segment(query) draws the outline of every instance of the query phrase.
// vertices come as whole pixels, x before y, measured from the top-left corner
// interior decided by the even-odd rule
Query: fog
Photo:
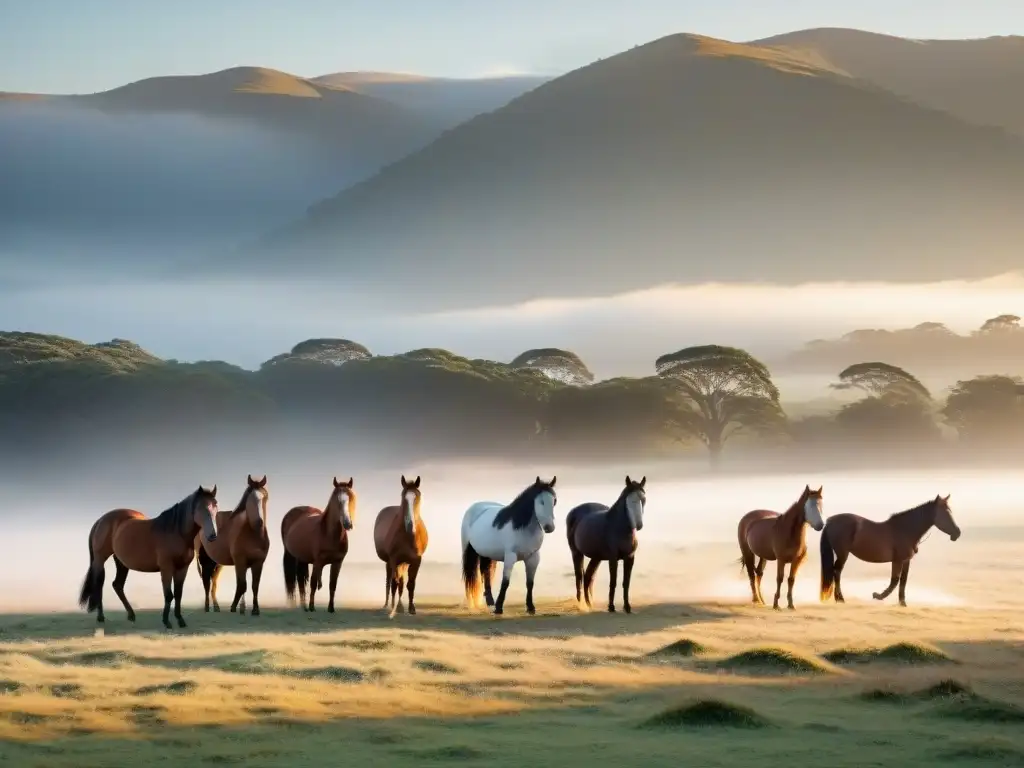
[[[558,474],[557,530],[545,539],[536,586],[538,598],[571,598],[573,591],[571,562],[565,540],[564,517],[575,504],[591,500],[614,502],[625,474],[648,475],[648,502],[632,588],[634,605],[652,601],[712,599],[748,601],[747,585],[736,561],[735,525],[742,514],[755,507],[783,510],[796,499],[806,483],[824,485],[825,516],[854,511],[879,520],[947,492],[963,535],[955,544],[937,530],[927,536],[912,566],[908,596],[914,605],[1001,604],[1015,597],[1005,588],[1005,569],[1016,566],[1024,537],[1017,501],[1024,473],[980,471],[836,473],[677,479],[666,471],[638,464],[613,470],[451,463],[355,472],[358,505],[350,552],[341,572],[339,606],[382,602],[383,567],[373,551],[372,526],[379,508],[399,502],[399,474],[423,475],[423,516],[431,537],[417,588],[421,601],[461,599],[459,527],[464,510],[476,500],[508,501],[537,475]],[[88,563],[86,540],[93,521],[105,511],[125,504],[154,515],[194,489],[168,468],[164,481],[141,486],[127,475],[102,487],[22,490],[3,499],[3,529],[9,552],[0,562],[0,583],[5,584],[0,610],[72,610]],[[330,478],[283,465],[281,460],[270,466],[252,466],[254,475],[269,471],[271,549],[261,588],[262,606],[284,605],[279,520],[292,505],[325,505],[331,488]],[[889,567],[849,561],[843,589],[850,600],[865,599],[888,582]],[[162,607],[158,575],[131,573],[126,592],[136,608],[153,609]],[[808,532],[810,554],[795,591],[798,603],[815,602],[819,564],[816,532]],[[244,488],[244,471],[228,475],[212,470],[199,479],[205,484],[218,483],[221,507],[234,507]],[[201,626],[202,584],[195,569],[189,570],[184,597],[193,626]],[[109,587],[114,568],[109,563],[105,605],[115,626],[124,619],[119,604]],[[508,598],[518,611],[524,598],[524,572],[519,565]],[[232,570],[227,568],[220,582],[219,600],[226,608],[235,590]],[[595,590],[599,608],[605,605],[608,573],[602,567]],[[157,619],[143,614],[139,624],[155,630]],[[83,628],[91,627],[95,618],[82,615]],[[772,567],[765,582],[774,584]]]
[[[1010,275],[983,280],[919,284],[852,283],[787,286],[724,284],[661,287],[609,297],[559,299],[556,286],[550,287],[551,297],[525,304],[413,315],[387,296],[360,291],[344,284],[291,284],[260,280],[252,275],[206,283],[167,282],[46,275],[24,266],[17,280],[5,281],[0,293],[0,328],[55,333],[97,343],[114,337],[131,339],[159,356],[184,360],[219,359],[250,368],[310,337],[341,337],[363,342],[374,354],[390,354],[422,347],[443,347],[465,356],[507,360],[531,347],[563,346],[578,353],[598,377],[651,374],[656,356],[692,344],[715,343],[742,346],[771,362],[812,338],[836,336],[858,327],[908,327],[927,320],[943,322],[957,332],[972,329],[994,314],[1024,310],[1024,276]],[[786,377],[779,381],[787,398],[810,398],[826,393],[826,377]]]

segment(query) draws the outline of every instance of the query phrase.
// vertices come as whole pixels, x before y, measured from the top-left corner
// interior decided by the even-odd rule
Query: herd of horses
[[[245,613],[245,593],[252,589],[251,615],[259,616],[259,586],[271,542],[266,522],[269,497],[266,475],[258,481],[250,475],[238,504],[230,511],[219,511],[216,485],[211,489],[200,487],[153,519],[131,508],[110,510],[94,523],[88,537],[90,564],[80,592],[80,604],[105,622],[102,597],[106,561],[113,557],[117,571],[112,586],[132,622],[136,614],[123,592],[129,571],[160,573],[164,593],[163,623],[169,630],[171,605],[179,628],[187,626],[181,614],[182,585],[194,560],[204,584],[206,612],[221,610],[216,598],[218,577],[225,566],[235,567],[236,587],[230,611]],[[898,585],[900,605],[906,605],[905,593],[910,564],[924,535],[934,526],[956,541],[961,535],[945,495],[877,522],[854,514],[840,514],[824,520],[822,488],[806,488],[784,513],[761,509],[746,513],[738,523],[739,562],[748,574],[754,604],[763,604],[761,581],[767,562],[776,562],[776,590],[772,607],[778,609],[787,564],[789,568],[787,604],[793,610],[793,584],[807,555],[806,528],[820,532],[821,599],[844,602],[840,578],[849,556],[871,563],[892,563],[889,586],[872,597],[884,601]],[[539,477],[508,504],[481,500],[465,511],[461,527],[462,579],[468,604],[478,609],[482,600],[500,616],[515,566],[522,560],[526,574],[526,611],[534,615],[533,587],[545,535],[555,532],[556,476],[549,482]],[[617,499],[610,505],[590,501],[571,508],[564,521],[574,569],[577,601],[592,605],[594,575],[602,562],[608,562],[610,580],[607,611],[614,612],[619,560],[623,563],[622,595],[624,612],[631,613],[630,584],[646,502],[646,475],[638,481],[627,476]],[[353,478],[340,482],[336,476],[325,508],[298,506],[288,510],[281,522],[284,580],[289,603],[294,606],[296,590],[303,609],[313,612],[324,569],[329,567],[327,612],[334,612],[339,573],[349,550],[349,533],[355,525],[357,502]],[[379,510],[373,534],[376,553],[385,566],[385,608],[394,616],[408,587],[407,611],[415,615],[416,581],[429,540],[421,512],[421,478],[410,481],[401,476],[400,503]],[[498,562],[503,566],[497,598],[493,596],[492,583]]]

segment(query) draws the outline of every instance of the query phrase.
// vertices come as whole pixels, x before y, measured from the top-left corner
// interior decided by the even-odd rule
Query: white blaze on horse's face
[[[351,530],[353,525],[349,510],[350,496],[345,488],[342,488],[337,491],[337,500],[339,507],[342,525],[345,530]]]
[[[403,506],[404,522],[407,532],[413,534],[415,524],[414,513],[416,498],[416,492],[412,490],[407,490],[403,492],[403,498],[404,502]]]
[[[644,491],[640,490],[634,490],[626,496],[626,505],[627,513],[631,527],[637,531],[641,530],[643,526],[643,519],[644,507],[646,499]]]
[[[552,491],[546,490],[539,493],[535,498],[535,515],[538,521],[545,533],[551,533],[555,531],[554,509],[556,502],[556,494]]]
[[[251,494],[251,502],[253,506],[253,510],[250,514],[250,522],[254,529],[258,532],[263,528],[263,521],[262,512],[266,497],[266,491],[262,488],[254,488]]]
[[[217,539],[217,532],[216,517],[218,510],[218,506],[216,500],[210,500],[204,506],[201,515],[201,525],[205,538],[211,543]]]
[[[824,526],[823,513],[823,501],[821,496],[808,496],[804,506],[804,511],[805,521],[816,531],[821,531]]]

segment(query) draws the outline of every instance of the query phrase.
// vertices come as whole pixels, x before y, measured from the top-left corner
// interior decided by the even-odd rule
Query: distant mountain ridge
[[[307,217],[239,256],[268,270],[287,265],[288,274],[344,274],[348,282],[368,290],[387,285],[425,307],[511,302],[547,296],[604,295],[667,283],[708,281],[925,280],[988,275],[1020,268],[1019,246],[1024,230],[1015,200],[1024,199],[1024,143],[1000,130],[968,124],[945,112],[923,107],[851,73],[816,52],[735,43],[694,35],[673,35],[581,68],[543,84],[497,110],[472,118],[374,177],[313,208]]]

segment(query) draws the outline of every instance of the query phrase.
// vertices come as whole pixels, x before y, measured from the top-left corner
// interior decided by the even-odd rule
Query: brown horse
[[[315,611],[314,600],[316,590],[322,588],[322,571],[325,565],[330,565],[329,597],[328,612],[334,612],[335,596],[340,569],[349,549],[348,531],[353,528],[357,501],[352,477],[346,482],[339,482],[335,476],[333,490],[324,510],[306,506],[293,507],[282,519],[281,534],[284,547],[283,566],[286,591],[290,605],[294,603],[294,594],[297,585],[304,610]],[[307,583],[309,587],[308,607],[304,599]],[[312,564],[312,580],[308,571]]]
[[[794,609],[793,591],[796,575],[806,556],[806,525],[810,524],[816,531],[821,531],[824,526],[822,514],[823,488],[812,490],[807,485],[797,501],[783,514],[766,510],[754,510],[743,516],[738,524],[738,537],[741,554],[740,562],[748,574],[754,604],[764,605],[760,586],[766,563],[770,560],[777,562],[777,588],[772,607],[778,611],[786,564],[790,565],[787,596],[788,609]]]
[[[390,601],[391,616],[400,608],[405,583],[408,578],[408,613],[416,614],[414,598],[417,576],[428,541],[428,533],[420,514],[421,496],[419,475],[413,482],[408,482],[403,474],[401,478],[402,488],[400,505],[383,507],[378,514],[374,527],[374,542],[377,555],[386,565],[386,581],[384,609],[388,609]]]
[[[234,566],[236,575],[236,591],[230,610],[235,613],[241,603],[240,614],[245,614],[246,571],[252,569],[252,616],[260,615],[258,596],[262,572],[269,548],[269,534],[266,528],[266,519],[269,496],[266,475],[258,482],[248,475],[247,486],[234,510],[219,512],[217,522],[219,536],[214,542],[205,542],[198,536],[195,544],[197,568],[203,581],[205,596],[205,611],[210,612],[212,598],[214,612],[219,612],[220,608],[216,597],[218,580],[223,566]]]
[[[826,601],[834,595],[836,602],[845,602],[841,587],[841,574],[850,554],[866,563],[892,563],[890,584],[882,593],[872,593],[875,600],[885,600],[898,585],[899,605],[906,607],[905,592],[911,558],[916,554],[922,537],[934,526],[956,541],[962,534],[953,517],[948,497],[937,495],[935,499],[908,510],[891,515],[885,522],[876,522],[855,514],[846,513],[830,518],[823,531],[820,542],[821,566],[821,600]]]
[[[581,592],[588,608],[590,607],[594,577],[601,562],[607,560],[610,580],[609,589],[608,612],[615,612],[614,599],[619,559],[623,561],[623,602],[625,613],[632,613],[629,598],[630,582],[638,543],[635,535],[643,526],[643,513],[646,500],[646,475],[638,482],[626,475],[624,488],[616,501],[611,507],[595,502],[584,503],[571,509],[566,518],[567,537],[574,567],[577,603],[581,601]],[[591,558],[584,575],[583,564],[585,556]]]
[[[125,608],[128,620],[135,622],[135,613],[123,592],[129,571],[161,574],[164,598],[162,619],[165,627],[170,629],[169,613],[171,601],[175,602],[174,615],[180,628],[187,627],[181,613],[181,600],[185,578],[195,554],[194,548],[197,535],[201,530],[209,542],[216,541],[217,485],[210,490],[200,487],[152,520],[134,509],[115,509],[104,514],[92,526],[88,540],[90,564],[81,589],[79,603],[90,612],[97,611],[97,622],[105,622],[102,597],[106,560],[113,556],[116,568],[113,589]]]

